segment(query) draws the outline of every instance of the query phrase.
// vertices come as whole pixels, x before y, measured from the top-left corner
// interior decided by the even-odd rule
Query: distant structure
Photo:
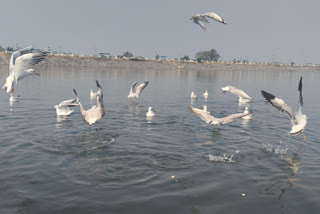
[[[99,53],[98,56],[102,58],[110,58],[111,56],[111,54],[109,53]]]

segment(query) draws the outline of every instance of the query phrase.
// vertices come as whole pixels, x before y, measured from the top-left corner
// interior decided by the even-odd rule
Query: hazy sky
[[[1,25],[0,44],[5,47],[18,45],[22,47],[31,45],[37,48],[45,48],[49,46],[52,50],[68,52],[90,54],[101,52],[107,52],[115,55],[119,55],[128,50],[136,56],[155,57],[156,54],[174,58],[179,58],[187,55],[193,58],[196,52],[204,50],[216,49],[221,56],[222,60],[245,59],[252,61],[273,61],[320,64],[320,0],[270,0],[266,1],[258,0],[139,0],[42,0],[19,1],[15,0],[0,0],[0,20]],[[191,15],[213,11],[224,18],[228,24],[224,25],[213,20],[206,24],[209,32],[205,32],[190,20]]]

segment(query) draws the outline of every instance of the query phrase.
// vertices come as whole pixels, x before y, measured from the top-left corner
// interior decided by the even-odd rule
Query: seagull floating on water
[[[94,90],[90,90],[90,99],[92,99],[96,98],[97,95],[98,94],[92,91]]]
[[[76,99],[68,99],[70,100],[66,100],[62,102],[57,105],[53,106],[56,110],[57,117],[58,116],[67,116],[71,114],[74,110],[70,110],[69,106],[70,107],[74,107],[79,105],[76,102],[75,104]]]
[[[155,116],[155,113],[152,107],[150,107],[149,106],[148,111],[146,114],[147,117],[151,117]]]
[[[203,108],[203,110],[189,106],[188,107],[194,114],[198,116],[204,121],[213,125],[217,125],[229,123],[238,118],[241,118],[250,114],[253,112],[232,114],[222,118],[217,118],[213,116],[212,116],[210,112],[208,112],[206,107]]]
[[[129,98],[130,98],[133,103],[134,99],[135,98],[139,98],[139,96],[144,88],[148,85],[149,81],[148,81],[141,83],[136,89],[134,93],[133,91],[135,88],[138,82],[134,82],[131,87],[130,90],[128,97]]]
[[[244,119],[249,120],[253,118],[252,114],[248,114],[247,116],[242,117],[242,119]],[[244,113],[249,113],[249,111],[248,107],[245,107],[245,109]]]
[[[196,96],[194,92],[191,92],[190,98],[193,99],[197,99],[197,94]]]
[[[283,100],[269,93],[262,90],[261,91],[262,96],[273,106],[281,112],[283,112],[287,113],[290,119],[292,126],[292,128],[289,134],[297,135],[301,132],[304,136],[304,140],[306,140],[306,138],[303,131],[307,123],[307,116],[302,114],[303,99],[302,94],[302,76],[301,76],[298,87],[298,107],[296,112],[294,112],[292,108],[286,104]]]
[[[205,18],[207,17],[224,24],[226,24],[226,23],[222,17],[221,17],[217,14],[213,12],[206,12],[208,13],[201,14],[197,14],[193,16],[192,16],[191,20],[193,20],[193,22],[199,25],[200,25],[201,28],[205,31],[207,31],[207,29],[203,23],[201,22],[209,23],[209,21]]]
[[[208,91],[206,89],[205,92],[204,91],[203,95],[206,100],[208,97]]]
[[[15,96],[12,94],[10,94],[10,96],[9,100],[10,104],[13,104],[14,102],[18,102],[19,100],[20,95]]]
[[[82,117],[84,121],[88,123],[90,126],[95,123],[105,115],[104,107],[103,102],[103,92],[101,87],[98,81],[96,79],[97,91],[97,106],[92,106],[90,109],[86,110],[83,109],[82,104],[81,104],[76,91],[77,90],[73,89],[76,96],[76,99],[78,103],[80,108],[80,112]]]
[[[6,79],[6,83],[3,85],[3,89],[8,93],[9,92],[13,93],[14,91],[14,83],[17,84],[19,80],[23,79],[31,75],[38,75],[40,74],[34,71],[36,70],[29,68],[34,65],[35,65],[43,60],[47,53],[47,52],[43,51],[39,51],[34,53],[32,52],[33,48],[31,46],[20,50],[13,52],[10,59],[9,70],[9,75]]]
[[[227,86],[222,88],[221,88],[223,93],[227,93],[225,92],[229,91],[234,94],[238,96],[239,98],[239,102],[244,103],[250,102],[252,99],[251,97],[247,95],[244,91],[233,86]]]

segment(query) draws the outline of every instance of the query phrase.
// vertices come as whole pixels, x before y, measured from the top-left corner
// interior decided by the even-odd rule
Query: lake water
[[[15,93],[21,96],[20,101],[9,106],[9,96],[3,90],[0,94],[0,213],[171,213],[290,213],[319,213],[320,207],[319,127],[320,127],[319,72],[304,72],[268,70],[254,71],[219,71],[213,72],[197,71],[135,70],[100,68],[51,67],[37,67],[40,77],[30,77],[21,81],[16,87]],[[96,90],[95,80],[99,81],[104,91],[105,117],[99,121],[99,131],[96,126],[89,127],[81,118],[78,107],[69,117],[61,118],[57,117],[53,106],[64,100],[74,98],[73,87],[77,90],[80,99],[85,108],[91,107],[95,102],[90,101],[89,93],[91,89]],[[232,85],[242,89],[255,100],[249,104],[253,113],[253,120],[247,121],[241,119],[217,128],[205,123],[186,107],[191,104],[190,94],[193,90],[199,97],[192,105],[199,108],[205,103],[214,116],[220,117],[244,111],[245,105],[239,105],[237,97],[229,93],[223,94],[220,87]],[[308,116],[308,123],[305,130],[307,140],[303,141],[297,136],[288,136],[292,126],[287,116],[281,113],[270,105],[265,103],[260,93],[261,88],[282,98],[295,109],[298,101],[297,87],[301,74],[303,78],[304,113]],[[147,80],[151,81],[142,93],[140,100],[133,104],[127,97],[131,84],[135,81],[143,82]],[[149,105],[156,109],[156,116],[148,120],[145,115]],[[7,74],[7,66],[0,66],[1,87]],[[208,89],[209,97],[206,103],[202,95],[204,89]]]

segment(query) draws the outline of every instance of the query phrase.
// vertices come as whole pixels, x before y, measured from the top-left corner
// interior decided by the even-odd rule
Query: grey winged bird
[[[130,90],[128,97],[129,98],[130,98],[133,103],[134,99],[135,98],[139,98],[139,96],[145,87],[148,85],[149,81],[148,81],[141,83],[136,89],[134,93],[133,91],[135,88],[138,82],[134,82],[131,87]]]
[[[298,107],[296,112],[281,99],[269,93],[262,90],[261,91],[262,96],[273,106],[281,112],[283,112],[287,113],[290,119],[292,126],[292,128],[289,134],[297,135],[301,132],[303,135],[305,141],[307,139],[306,138],[303,132],[305,127],[307,123],[307,116],[302,114],[303,99],[302,94],[302,76],[301,76],[298,87]]]
[[[248,95],[244,92],[244,91],[233,86],[228,86],[221,88],[223,93],[225,94],[228,91],[238,96],[239,98],[239,102],[242,103],[246,103],[251,101],[253,99]]]
[[[67,116],[71,114],[74,110],[70,110],[69,106],[70,107],[74,107],[79,105],[76,102],[75,104],[76,99],[71,99],[63,101],[57,105],[53,106],[56,110],[57,117],[58,116]]]
[[[9,74],[7,78],[6,79],[6,83],[3,85],[3,89],[8,93],[9,92],[13,93],[14,91],[14,83],[17,84],[19,80],[23,79],[31,75],[39,75],[39,73],[36,73],[34,69],[30,68],[32,66],[42,61],[47,54],[47,52],[43,51],[33,52],[32,53],[33,49],[31,46],[20,50],[13,52],[10,59],[9,70]]]
[[[193,22],[199,25],[200,25],[201,28],[205,31],[207,31],[207,29],[203,23],[203,22],[208,23],[210,22],[206,19],[209,18],[214,19],[214,20],[224,24],[226,24],[226,23],[222,17],[221,17],[217,14],[213,12],[206,12],[208,13],[201,14],[197,14],[193,16],[192,16],[191,20],[193,20]]]
[[[204,121],[213,125],[217,125],[224,124],[231,122],[238,118],[241,118],[250,114],[253,112],[232,114],[222,118],[217,118],[211,115],[211,113],[207,111],[206,105],[205,107],[204,105],[203,110],[189,106],[188,107],[192,113],[198,116]]]
[[[84,121],[88,123],[90,126],[95,123],[105,115],[104,107],[103,102],[103,92],[101,87],[98,81],[96,79],[97,91],[97,106],[92,106],[90,109],[86,110],[83,109],[82,104],[81,104],[76,91],[77,90],[73,89],[76,96],[76,99],[78,103],[80,108],[80,112],[82,117]]]

